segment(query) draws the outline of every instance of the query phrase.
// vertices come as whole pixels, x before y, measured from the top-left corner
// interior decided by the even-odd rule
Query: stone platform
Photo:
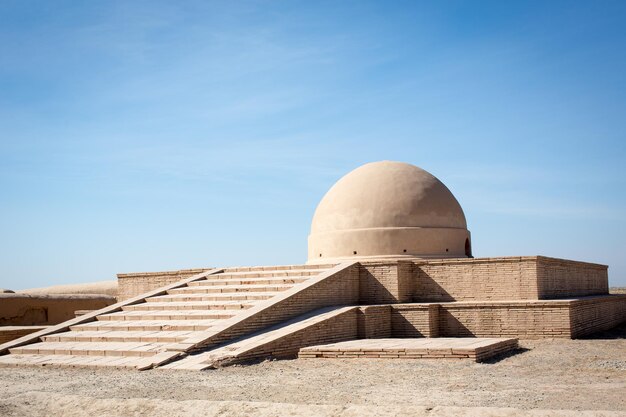
[[[404,339],[391,338],[387,339],[362,339],[307,347],[300,349],[298,358],[378,358],[401,359],[471,359],[477,362],[482,362],[494,356],[516,349],[518,345],[517,339],[511,338],[507,339],[503,338],[420,338]]]

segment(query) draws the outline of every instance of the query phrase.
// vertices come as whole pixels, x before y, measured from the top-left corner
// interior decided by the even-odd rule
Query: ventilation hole
[[[357,253],[357,251],[353,251],[353,254],[356,255]]]
[[[402,251],[405,253],[408,251],[405,249]]]
[[[446,252],[450,251],[448,250],[450,249],[446,248]]]
[[[322,254],[320,252],[319,257],[322,257]]]

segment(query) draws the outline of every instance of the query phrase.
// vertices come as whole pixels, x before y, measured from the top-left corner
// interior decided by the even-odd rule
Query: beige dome
[[[384,161],[366,164],[345,175],[328,191],[319,204],[314,214],[309,239],[309,263],[324,262],[354,258],[393,258],[416,257],[422,258],[461,257],[471,256],[470,236],[462,208],[447,187],[433,175],[415,166],[401,162]]]

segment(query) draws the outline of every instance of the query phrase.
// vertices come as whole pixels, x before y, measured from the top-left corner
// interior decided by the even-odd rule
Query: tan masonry
[[[150,368],[160,366],[170,369],[198,369],[266,357],[294,357],[304,347],[355,340],[465,338],[575,338],[610,328],[626,321],[626,295],[608,295],[606,266],[535,256],[530,257],[355,261],[335,265],[321,264],[225,268],[205,271],[138,295],[132,293],[159,285],[173,277],[185,276],[190,270],[161,273],[123,274],[121,287],[128,299],[0,346],[0,365],[31,365]],[[402,356],[398,351],[372,350],[371,355],[389,358]],[[496,354],[514,346],[497,344],[489,351]],[[437,353],[427,352],[402,357],[439,357]],[[442,357],[480,357],[457,353],[445,353]],[[336,357],[350,356],[343,352]]]
[[[295,295],[283,301],[273,299],[265,302],[266,307],[258,306],[259,312],[249,311],[245,323],[237,324],[240,318],[232,317],[233,326],[223,330],[210,330],[217,341],[268,326],[315,309],[333,305],[368,305],[358,312],[359,334],[366,338],[389,337],[445,337],[487,336],[532,338],[553,337],[578,337],[614,326],[626,320],[626,297],[608,295],[608,280],[607,267],[603,265],[537,256],[518,257],[361,261],[356,266],[304,291],[297,290]],[[148,289],[149,276],[157,277],[155,283],[161,283],[164,276],[185,275],[189,270],[162,273],[140,274],[119,274],[126,282],[119,287],[132,296],[133,280],[139,283],[135,288]],[[298,266],[280,266],[271,268],[285,271]],[[226,271],[244,271],[251,268],[241,267],[226,269]],[[197,338],[189,346],[201,340]],[[342,278],[348,272],[349,278]]]

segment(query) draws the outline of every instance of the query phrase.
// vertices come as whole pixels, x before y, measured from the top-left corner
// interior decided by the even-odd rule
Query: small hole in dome
[[[353,254],[356,255],[357,253],[357,251],[353,251]]]
[[[448,250],[450,249],[446,248],[446,252],[450,251]]]
[[[408,251],[405,249],[402,251],[405,253]]]
[[[322,257],[322,254],[320,252],[319,257]]]

